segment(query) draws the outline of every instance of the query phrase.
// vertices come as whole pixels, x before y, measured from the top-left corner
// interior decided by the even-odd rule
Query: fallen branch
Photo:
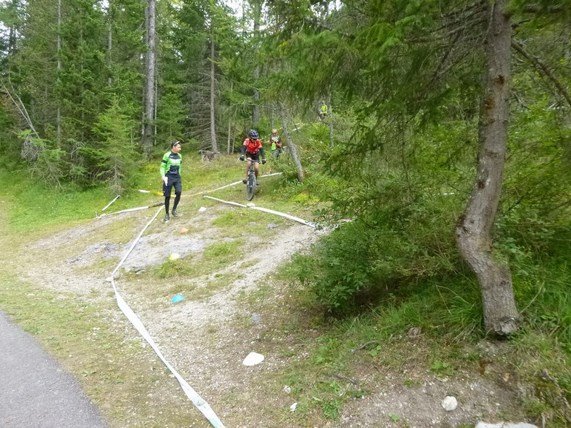
[[[359,382],[351,378],[338,374],[332,374],[333,377],[350,383],[356,386],[359,386]]]
[[[5,83],[2,83],[3,93],[6,93],[17,109],[25,121],[27,122],[28,126],[37,138],[41,138],[39,136],[23,103],[19,97],[15,92],[12,86],[13,93],[8,89]]]
[[[356,348],[355,349],[353,352],[355,351],[364,349],[372,345],[378,345],[381,343],[375,340],[373,340],[368,342],[367,342],[363,344]]]

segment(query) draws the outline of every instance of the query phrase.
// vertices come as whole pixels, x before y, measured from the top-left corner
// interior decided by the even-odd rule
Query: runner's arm
[[[169,158],[169,154],[168,153],[164,155],[161,162],[160,169],[161,178],[164,178],[166,174],[168,166]]]

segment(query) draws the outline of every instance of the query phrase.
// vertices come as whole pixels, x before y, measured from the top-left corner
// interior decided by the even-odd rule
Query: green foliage
[[[31,161],[30,168],[31,174],[42,182],[50,186],[56,187],[60,187],[62,180],[66,174],[66,152],[54,142],[34,137],[29,134],[26,138],[34,148],[34,150],[37,154],[34,160]]]
[[[12,159],[17,159],[20,155],[19,140],[14,138],[14,134],[13,132],[15,124],[14,115],[0,102],[0,141],[3,141],[0,145],[0,157]]]
[[[196,270],[194,266],[188,263],[188,261],[184,259],[177,259],[173,260],[167,259],[156,271],[156,273],[159,278],[173,278],[188,277],[192,277],[196,275]]]
[[[317,301],[329,311],[336,313],[345,313],[353,310],[361,304],[369,305],[378,300],[381,296],[398,289],[401,284],[443,274],[454,270],[454,245],[452,239],[429,242],[425,245],[419,245],[414,236],[403,230],[376,225],[372,227],[360,220],[341,225],[315,247],[313,255],[297,257],[293,273],[301,283],[309,285],[317,297]],[[433,240],[438,233],[430,229]],[[439,232],[445,234],[445,229]]]
[[[185,115],[185,109],[179,95],[174,91],[165,94],[159,101],[159,106],[160,116],[158,117],[156,122],[161,134],[157,136],[157,141],[171,141],[174,139],[178,139],[183,133],[183,119]]]
[[[108,199],[109,195],[104,189],[98,188],[82,191],[70,185],[62,185],[60,189],[49,187],[43,182],[4,169],[0,175],[0,183],[5,183],[1,186],[5,189],[3,194],[15,201],[14,208],[10,213],[8,221],[11,228],[20,233],[32,233],[38,229],[94,217],[95,213],[102,208],[101,201]]]
[[[100,140],[98,144],[90,147],[84,147],[82,153],[91,158],[96,172],[95,175],[98,180],[106,183],[114,194],[122,194],[134,184],[135,172],[139,165],[141,157],[133,140],[134,124],[115,97],[112,103],[105,113],[100,116],[96,125],[96,133]]]
[[[453,369],[449,363],[442,361],[437,359],[432,362],[430,368],[431,371],[438,375],[445,376],[449,376],[453,373]]]
[[[206,259],[214,261],[218,265],[224,266],[230,262],[240,258],[240,254],[238,250],[242,243],[241,241],[230,241],[228,242],[221,242],[212,244],[204,249],[204,256]]]

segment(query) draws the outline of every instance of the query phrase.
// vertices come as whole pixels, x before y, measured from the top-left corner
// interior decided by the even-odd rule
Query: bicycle
[[[246,184],[246,197],[249,202],[253,199],[257,186],[257,180],[255,172],[255,161],[250,160],[250,162]]]

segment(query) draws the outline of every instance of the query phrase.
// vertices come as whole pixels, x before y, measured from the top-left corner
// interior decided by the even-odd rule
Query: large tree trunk
[[[514,298],[511,274],[508,266],[502,264],[494,256],[491,236],[501,193],[502,179],[506,153],[509,112],[508,102],[510,73],[510,53],[511,33],[510,20],[506,10],[507,0],[498,0],[490,3],[491,11],[486,46],[487,70],[484,95],[480,116],[479,152],[476,181],[469,201],[456,229],[457,243],[462,256],[476,274],[481,288],[485,328],[488,333],[500,336],[507,336],[517,330],[519,317]]]
[[[253,83],[254,89],[253,98],[252,121],[252,127],[257,128],[259,124],[260,118],[260,109],[259,105],[260,99],[260,93],[258,88],[260,75],[260,66],[258,61],[253,70]],[[256,40],[256,47],[258,44],[257,39],[259,35],[259,31],[262,11],[263,0],[258,0],[252,3],[254,10],[254,24],[253,30],[254,40]]]
[[[148,0],[147,17],[147,43],[146,66],[146,82],[144,98],[144,110],[142,144],[143,150],[148,157],[152,151],[153,143],[153,127],[155,107],[155,79],[156,45],[156,32],[155,28],[156,18],[156,4],[155,0]]]
[[[61,43],[62,45],[61,37],[62,17],[61,0],[58,0],[57,5],[57,40],[56,44],[57,54],[57,66],[56,70],[58,81],[61,77],[62,66],[61,61]],[[56,112],[56,136],[58,147],[61,143],[62,130],[61,109],[60,104],[58,101]],[[60,91],[59,84],[56,91]],[[60,98],[58,93],[58,99]]]
[[[213,17],[211,17],[211,29],[210,34],[211,38],[210,43],[210,55],[211,59],[210,70],[210,124],[211,144],[211,148],[214,153],[219,153],[216,133],[216,121],[215,108],[216,98],[215,94],[216,88],[215,60],[214,30]]]
[[[289,129],[288,125],[288,121],[286,115],[284,111],[284,107],[280,105],[279,108],[281,121],[283,126],[283,130],[286,140],[286,146],[296,166],[298,179],[299,182],[303,182],[304,178],[304,172],[303,168],[297,147],[293,142]]]

